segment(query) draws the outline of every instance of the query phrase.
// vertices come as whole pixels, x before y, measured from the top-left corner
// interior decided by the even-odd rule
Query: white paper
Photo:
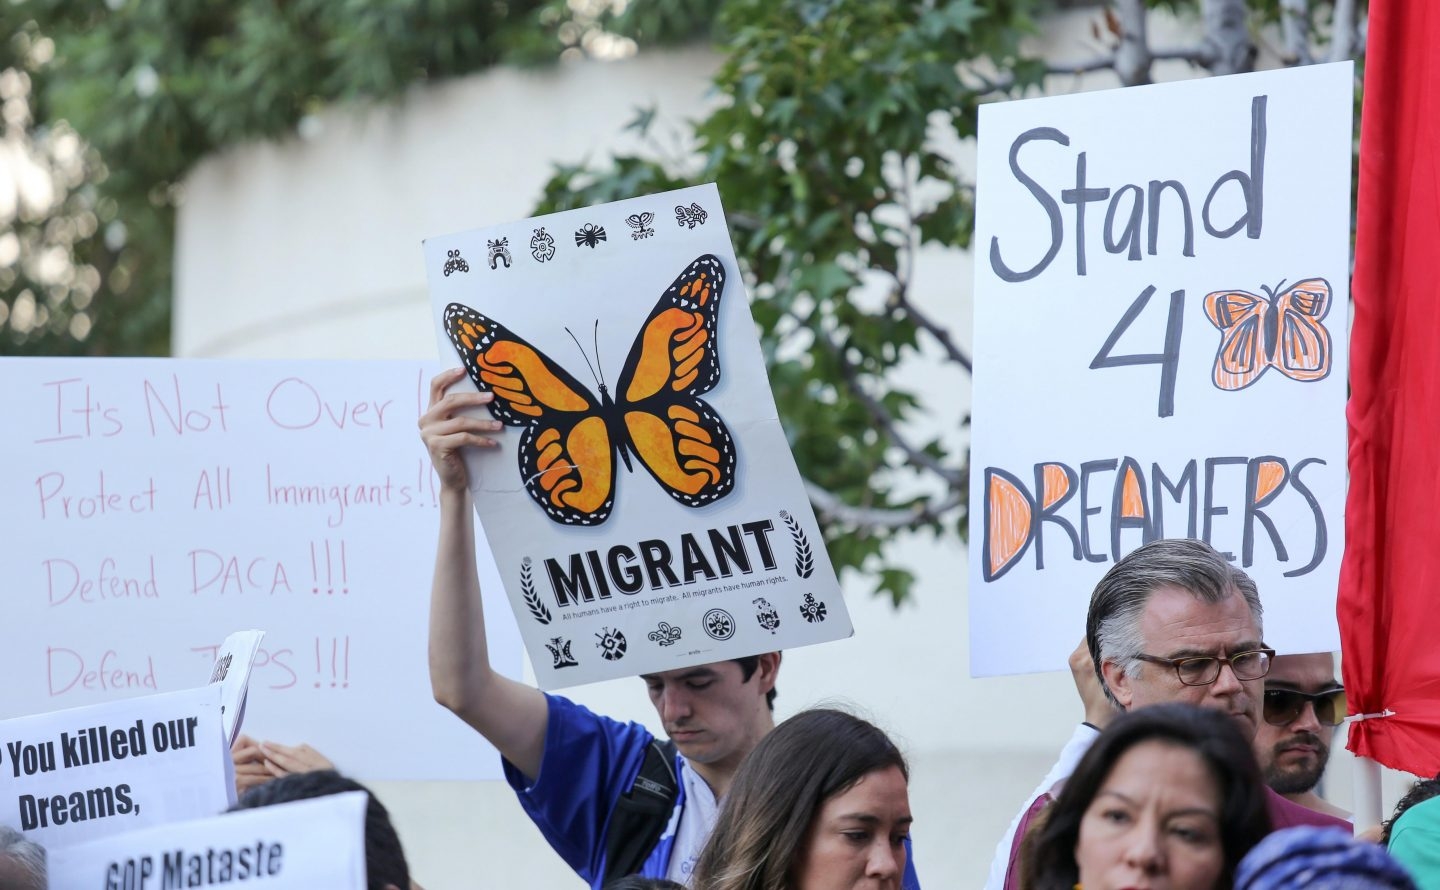
[[[202,887],[259,884],[273,890],[328,888],[335,890],[363,890],[367,886],[364,841],[365,793],[357,791],[245,810],[119,835],[51,852],[48,862],[49,881],[52,887],[108,887],[147,890],[175,887]]]
[[[222,733],[219,687],[207,686],[198,689],[131,698],[121,701],[0,721],[0,821],[50,848],[153,825],[218,813],[234,801],[234,786],[228,747]]]
[[[221,686],[221,709],[224,731],[227,742],[233,744],[240,731],[243,719],[245,700],[251,670],[265,633],[259,630],[232,632],[222,643],[211,670],[209,682]]]
[[[0,718],[195,686],[208,680],[224,639],[239,626],[268,629],[253,663],[245,707],[246,733],[285,744],[309,743],[353,774],[369,779],[432,780],[499,778],[499,763],[478,736],[433,701],[427,670],[428,606],[438,521],[430,462],[415,428],[438,364],[421,362],[260,361],[149,359],[3,359],[0,395],[0,502],[5,503],[0,555],[10,574],[0,598],[0,666],[11,680],[0,702]],[[495,668],[517,678],[522,672],[520,641],[497,592],[488,643]],[[495,571],[482,560],[482,578]]]
[[[1151,537],[1203,537],[1256,579],[1265,608],[1265,640],[1282,651],[1328,651],[1339,646],[1334,606],[1343,535],[1353,71],[1349,62],[985,106],[981,109],[977,201],[970,591],[972,674],[985,675],[1061,668],[1083,631],[1090,590],[1115,560]]]
[[[681,667],[848,637],[852,630],[824,544],[778,418],[717,190],[711,184],[426,240],[425,255],[444,362],[461,364],[445,322],[448,305],[458,304],[508,351],[486,352],[508,378],[489,388],[500,392],[522,380],[525,413],[513,408],[498,452],[467,455],[476,506],[541,686],[550,688]],[[653,448],[636,445],[661,426],[672,410],[706,429],[688,441],[685,432]],[[657,469],[675,454],[690,476]],[[684,318],[670,342],[665,322]],[[649,350],[642,330],[657,337]]]

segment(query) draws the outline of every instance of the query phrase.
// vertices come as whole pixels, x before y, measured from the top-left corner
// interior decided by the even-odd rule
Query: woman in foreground
[[[1250,747],[1229,715],[1178,703],[1145,707],[1117,718],[1088,751],[1026,845],[1022,883],[1029,890],[1229,890],[1239,861],[1270,831],[1263,780]]]
[[[908,835],[912,820],[908,800],[908,767],[901,753],[883,732],[861,719],[837,710],[819,709],[799,713],[771,731],[747,757],[736,776],[709,841],[698,861],[690,885],[696,890],[900,890],[906,869]]]

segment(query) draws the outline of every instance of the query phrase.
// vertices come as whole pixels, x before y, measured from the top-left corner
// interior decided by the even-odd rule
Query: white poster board
[[[430,463],[415,427],[437,365],[423,362],[284,362],[151,359],[1,359],[0,502],[5,503],[0,551],[9,581],[0,596],[0,666],[11,680],[0,703],[0,717],[53,710],[206,683],[225,637],[240,627],[265,627],[267,634],[252,665],[245,715],[247,733],[287,744],[310,743],[350,774],[370,779],[428,780],[498,778],[498,758],[484,755],[483,740],[433,701],[427,669],[427,620],[438,521]],[[484,586],[496,594],[488,629],[492,664],[515,677],[522,671],[519,639],[494,580]],[[482,580],[494,576],[482,557]]]
[[[497,396],[491,413],[506,423],[499,452],[466,455],[476,507],[543,689],[705,663],[847,637],[853,632],[821,536],[777,415],[748,302],[715,186],[706,185],[426,240],[425,255],[444,361],[465,366],[474,382]]]
[[[259,630],[236,631],[227,636],[220,646],[210,673],[209,683],[221,686],[221,709],[224,733],[228,744],[233,744],[241,730],[250,674],[264,638],[264,632]]]
[[[973,675],[1061,669],[1083,631],[1092,586],[1116,559],[1153,537],[1202,537],[1255,578],[1265,607],[1265,640],[1283,652],[1329,651],[1339,647],[1334,604],[1343,537],[1353,71],[1349,62],[985,106],[981,109],[977,191],[974,396],[971,492],[970,634]]]
[[[365,792],[356,791],[241,811],[119,835],[52,852],[47,862],[50,887],[162,890],[166,888],[226,886],[258,884],[272,890],[363,890],[367,886],[364,842]]]
[[[134,829],[222,812],[234,799],[233,771],[221,721],[219,687],[207,687],[148,696],[0,721],[0,821],[50,849]]]

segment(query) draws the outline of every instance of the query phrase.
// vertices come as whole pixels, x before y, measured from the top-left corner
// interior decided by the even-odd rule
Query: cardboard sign
[[[981,675],[1061,668],[1082,634],[1090,590],[1112,563],[1144,541],[1162,537],[1202,537],[1256,579],[1265,608],[1265,639],[1281,651],[1328,651],[1338,647],[1334,602],[1343,537],[1353,73],[1349,62],[985,106],[981,111],[977,200],[970,592],[972,673]]]
[[[211,671],[209,683],[221,685],[221,709],[224,733],[227,743],[233,744],[240,732],[251,669],[264,637],[264,631],[252,630],[232,633],[222,643]]]
[[[433,780],[497,778],[498,758],[476,754],[477,736],[433,701],[427,670],[428,609],[438,518],[430,461],[415,428],[438,364],[420,362],[220,361],[156,359],[1,359],[0,502],[5,504],[0,550],[8,581],[0,595],[0,668],[10,680],[0,703],[0,717],[35,713],[153,692],[189,688],[208,681],[225,638],[238,627],[267,628],[253,662],[245,709],[249,734],[287,744],[310,743],[351,774],[372,779]],[[495,668],[516,677],[522,673],[520,638],[506,614],[498,580],[484,583],[494,595],[488,643]],[[481,561],[482,579],[495,572]]]
[[[0,822],[25,833],[46,847],[57,847],[106,835],[222,812],[234,799],[233,769],[221,724],[219,687],[207,686],[192,690],[137,697],[121,701],[0,721]]]
[[[271,890],[309,890],[320,887],[338,890],[363,890],[367,885],[363,827],[368,795],[355,791],[252,809],[119,835],[51,852],[48,861],[49,882],[52,887],[84,887],[146,890],[259,884]]]
[[[489,413],[506,423],[499,452],[467,455],[476,506],[542,688],[551,688],[698,664],[842,638],[853,632],[817,524],[781,428],[717,191],[712,184],[427,240],[425,254],[443,354],[466,367],[474,384],[497,395]]]

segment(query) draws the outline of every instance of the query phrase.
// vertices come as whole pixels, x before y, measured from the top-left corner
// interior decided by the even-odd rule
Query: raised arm
[[[461,449],[467,447],[494,449],[499,444],[487,435],[502,427],[498,421],[461,412],[487,404],[493,397],[464,385],[448,395],[446,390],[464,378],[463,368],[440,373],[431,382],[430,408],[420,420],[421,435],[440,480],[440,526],[431,600],[429,636],[429,667],[434,698],[495,745],[502,755],[530,779],[537,780],[543,753],[548,719],[548,702],[539,690],[496,673],[490,665],[474,544],[474,516]]]

